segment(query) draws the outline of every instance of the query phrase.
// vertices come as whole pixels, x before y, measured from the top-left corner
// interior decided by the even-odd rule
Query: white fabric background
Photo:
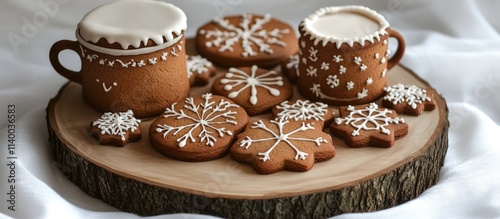
[[[221,13],[234,14],[245,12],[269,13],[296,26],[301,20],[320,7],[347,4],[361,4],[372,8],[384,14],[392,27],[402,33],[407,43],[407,51],[401,63],[411,69],[426,80],[446,98],[450,112],[449,118],[451,123],[449,148],[439,182],[417,198],[399,206],[378,212],[342,215],[337,218],[500,218],[500,147],[498,139],[500,132],[500,70],[500,1],[483,0],[479,1],[451,0],[432,1],[400,0],[369,1],[285,0],[176,0],[171,2],[182,8],[188,16],[189,28],[188,35],[192,36],[198,26]],[[39,3],[54,2],[55,0],[5,0],[0,3],[0,202],[0,217],[31,218],[137,218],[134,214],[123,213],[101,201],[88,196],[64,177],[56,167],[49,146],[45,118],[45,106],[67,80],[55,73],[48,60],[48,52],[51,45],[58,40],[65,39],[75,40],[74,31],[77,23],[88,11],[105,2],[96,0],[85,1],[69,0],[59,0],[58,8],[48,16]],[[7,136],[7,104],[15,104],[17,111],[16,212],[7,209]],[[9,34],[23,35],[23,26],[27,20],[33,23],[33,18],[38,19],[36,30],[24,35],[26,42],[15,47],[8,39]],[[70,68],[79,68],[76,54],[68,52],[64,61]],[[152,218],[203,218],[208,216],[192,215],[163,215]]]

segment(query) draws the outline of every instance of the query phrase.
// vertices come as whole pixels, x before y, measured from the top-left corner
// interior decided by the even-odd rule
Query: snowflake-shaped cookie
[[[198,86],[203,86],[207,84],[208,84],[210,77],[211,76],[215,75],[216,71],[216,70],[213,64],[205,58],[202,57],[198,55],[194,56],[190,56],[188,55],[186,56],[187,66],[187,73],[191,86],[195,85]]]
[[[129,110],[126,112],[121,112],[115,113],[107,112],[103,114],[100,118],[94,121],[90,125],[90,129],[89,133],[101,143],[105,145],[110,144],[118,146],[123,146],[129,142],[138,141],[141,137],[141,129],[139,124],[142,121],[135,118],[133,111]]]
[[[326,104],[319,102],[311,102],[308,100],[300,100],[300,99],[294,102],[285,101],[281,103],[273,108],[273,112],[274,116],[278,118],[282,118],[286,120],[300,121],[320,124],[321,127],[328,124],[332,121],[333,117],[333,110]]]
[[[230,67],[229,72],[218,78],[214,82],[212,88],[212,92],[225,96],[233,100],[233,101],[247,110],[249,115],[255,115],[271,109],[275,105],[290,98],[292,94],[292,87],[289,81],[276,71],[261,69],[255,65],[251,67],[231,68]]]
[[[334,157],[335,153],[335,149],[330,136],[322,131],[320,126],[314,125],[310,123],[292,121],[281,118],[271,120],[259,120],[248,126],[242,134],[238,135],[238,139],[235,144],[231,147],[231,155],[233,159],[243,163],[250,163],[256,171],[262,174],[269,174],[284,170],[297,171],[306,171],[312,168],[314,163],[328,160]]]
[[[356,106],[340,107],[339,112],[340,116],[330,125],[330,129],[331,133],[338,137],[343,138],[348,145],[352,147],[390,147],[394,144],[395,140],[402,137],[408,133],[408,127],[403,118],[397,117],[397,113],[392,110],[384,108],[379,108],[377,104],[371,103],[366,105]]]
[[[208,93],[196,98],[190,97],[186,98],[184,102],[176,102],[170,107],[165,110],[164,114],[154,121],[150,128],[150,137],[152,145],[161,152],[170,157],[176,159],[190,161],[201,161],[214,159],[224,155],[235,135],[242,131],[248,120],[248,116],[242,108],[228,99]]]
[[[395,85],[389,86],[384,88],[385,93],[386,92],[382,102],[384,106],[393,109],[397,112],[402,114],[413,115],[417,116],[422,114],[423,111],[433,111],[436,107],[436,103],[434,99],[434,92],[431,90],[427,90],[414,85],[405,85],[400,83]]]

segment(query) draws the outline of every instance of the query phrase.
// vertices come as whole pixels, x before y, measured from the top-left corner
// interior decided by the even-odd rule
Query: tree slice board
[[[144,215],[156,215],[170,213],[199,213],[224,217],[251,218],[292,218],[303,217],[310,218],[327,217],[350,212],[366,212],[379,210],[395,206],[415,198],[438,181],[440,169],[443,164],[448,145],[448,114],[445,100],[436,94],[437,109],[417,117],[411,116],[402,116],[409,125],[410,131],[408,135],[399,140],[390,148],[348,148],[341,139],[333,137],[336,148],[336,155],[332,160],[316,164],[310,171],[301,173],[285,171],[269,175],[261,175],[255,172],[250,165],[237,163],[228,155],[220,159],[206,162],[183,162],[170,159],[157,152],[149,143],[148,130],[154,118],[142,119],[142,138],[139,142],[129,143],[124,147],[102,146],[88,134],[90,123],[103,115],[84,103],[80,85],[70,82],[62,87],[57,96],[50,101],[47,108],[47,120],[50,142],[60,169],[68,178],[88,194],[102,200],[123,211]],[[431,88],[428,84],[408,69],[399,65],[388,71],[388,85],[397,83],[412,84],[422,87]],[[199,95],[210,91],[210,85],[192,88],[191,95]],[[194,54],[193,41],[187,40],[187,54]],[[301,98],[296,89],[293,99]],[[218,69],[218,75],[225,73],[226,69]],[[271,117],[270,113],[259,117]]]

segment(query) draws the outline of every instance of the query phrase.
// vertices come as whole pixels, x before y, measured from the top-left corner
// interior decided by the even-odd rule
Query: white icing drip
[[[177,7],[171,4],[158,1],[146,0],[136,1],[138,0],[125,0],[103,5],[89,12],[81,21],[78,25],[79,32],[84,40],[96,43],[102,38],[106,39],[108,43],[112,44],[116,42],[126,51],[130,46],[138,49],[143,42],[144,46],[150,39],[158,45],[164,44],[164,37],[168,43],[173,40],[175,35],[180,36],[187,27],[187,18],[183,11]]]
[[[182,35],[181,35],[177,37],[172,40],[162,44],[154,46],[128,50],[114,49],[101,47],[90,43],[84,40],[80,35],[78,30],[77,29],[76,36],[78,42],[87,48],[92,50],[95,51],[106,54],[115,56],[119,56],[136,55],[145,54],[161,50],[171,46],[178,42],[182,37]]]
[[[314,45],[317,45],[320,41],[324,47],[328,43],[335,43],[338,49],[344,43],[348,44],[351,48],[355,43],[359,43],[363,47],[366,40],[372,43],[376,40],[379,41],[381,36],[388,34],[386,30],[389,26],[389,24],[382,15],[366,7],[360,6],[343,6],[341,7],[326,7],[320,9],[306,18],[301,25],[301,30],[305,32],[305,35],[310,35],[310,39],[314,41]],[[332,32],[338,27],[335,25],[340,25],[345,26],[345,24],[352,24],[347,28],[341,28],[344,29],[351,30],[351,35],[341,34]],[[339,14],[348,14],[347,19],[343,19],[341,22],[331,23],[333,18]],[[360,26],[355,25],[360,22],[364,22],[364,24]],[[352,30],[357,31],[353,36]]]
[[[226,73],[221,81],[222,84],[226,84],[224,88],[227,91],[232,91],[236,87],[243,84],[243,86],[236,91],[234,91],[228,94],[228,98],[234,98],[239,95],[242,91],[248,88],[251,90],[251,95],[249,100],[252,105],[256,105],[258,101],[257,87],[263,88],[269,91],[272,96],[279,96],[281,91],[271,86],[283,86],[283,79],[278,73],[274,71],[270,71],[265,73],[258,76],[255,74],[258,68],[256,65],[252,65],[250,75],[245,72],[235,68],[230,68],[228,73]]]
[[[246,136],[239,144],[240,147],[244,147],[246,149],[250,148],[254,143],[257,144],[268,141],[275,142],[267,151],[263,152],[259,152],[258,155],[262,157],[258,158],[264,162],[265,162],[271,159],[270,153],[277,147],[287,145],[291,148],[296,152],[294,159],[296,160],[300,159],[305,160],[309,154],[305,152],[300,150],[298,146],[305,147],[304,143],[309,142],[314,143],[318,148],[323,143],[329,143],[325,138],[319,137],[314,139],[312,138],[305,138],[301,136],[311,136],[311,133],[307,130],[315,130],[315,127],[308,123],[302,123],[301,127],[286,133],[284,127],[289,121],[282,118],[277,118],[277,119],[269,121],[277,126],[278,130],[272,127],[269,127],[261,120],[253,123],[252,129],[260,129],[264,131],[262,132],[268,133],[271,137],[256,139],[251,139],[250,136]],[[299,142],[304,142],[301,144],[296,144]]]
[[[391,118],[392,111],[385,108],[383,109],[379,109],[377,104],[371,102],[370,105],[362,109],[357,109],[352,106],[348,106],[347,109],[350,113],[347,117],[341,118],[336,118],[334,122],[338,125],[343,125],[341,124],[349,125],[355,128],[351,134],[352,136],[356,136],[360,135],[359,130],[371,131],[379,131],[384,134],[389,135],[391,131],[385,127],[391,124],[397,124],[405,122],[403,118],[395,117],[397,118]]]

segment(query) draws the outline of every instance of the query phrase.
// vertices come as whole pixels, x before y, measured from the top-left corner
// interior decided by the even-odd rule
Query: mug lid
[[[152,40],[155,44],[160,45],[166,42],[171,41],[182,34],[187,28],[187,19],[185,13],[179,8],[171,4],[163,2],[151,0],[124,0],[103,5],[96,8],[85,15],[78,25],[78,32],[82,39],[96,44],[102,38],[106,39],[109,44],[118,43],[125,50],[131,46],[135,48],[140,48],[141,44],[146,45],[148,40]]]
[[[379,42],[381,36],[388,34],[386,30],[389,26],[389,24],[384,17],[375,11],[363,6],[349,5],[351,6],[329,7],[321,8],[303,20],[301,24],[301,29],[304,33],[304,35],[310,35],[310,39],[313,40],[316,46],[320,41],[324,47],[328,42],[336,44],[337,48],[340,48],[343,43],[348,44],[351,48],[356,41],[363,47],[366,40],[373,43],[375,39]]]

